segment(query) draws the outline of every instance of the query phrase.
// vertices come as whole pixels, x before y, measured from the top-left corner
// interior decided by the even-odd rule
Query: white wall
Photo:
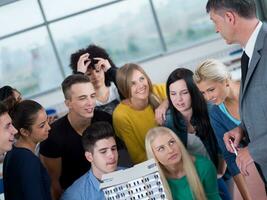
[[[185,67],[193,70],[199,62],[207,58],[217,58],[227,62],[233,58],[229,56],[229,52],[239,48],[238,46],[230,46],[226,45],[224,41],[219,39],[207,43],[183,50],[167,55],[160,56],[155,59],[140,63],[140,64],[145,70],[148,74],[152,80],[152,82],[158,83],[159,82],[166,82],[168,76],[172,71],[178,67]],[[35,100],[42,104],[45,107],[52,107],[57,108],[59,113],[64,111],[67,109],[63,106],[64,98],[62,93],[63,92],[59,89],[55,91],[45,95],[40,96],[35,98]],[[235,69],[234,73],[236,73],[234,76],[240,77],[240,71]],[[230,69],[232,70],[239,67],[235,67]],[[238,53],[236,56],[237,57],[241,56]]]

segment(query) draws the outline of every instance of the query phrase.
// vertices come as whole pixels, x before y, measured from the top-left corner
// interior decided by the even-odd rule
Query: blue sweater
[[[237,127],[237,125],[224,113],[222,111],[217,105],[214,105],[209,111],[210,121],[215,133],[216,138],[220,149],[227,164],[228,169],[232,176],[234,176],[240,173],[238,166],[237,166],[235,161],[236,157],[235,154],[231,153],[227,150],[225,145],[224,142],[223,137],[225,133]]]
[[[40,159],[29,150],[25,148],[13,146],[13,149],[7,153],[4,160],[3,169],[4,191],[6,200],[51,200],[50,187],[50,179],[48,174],[41,162]]]

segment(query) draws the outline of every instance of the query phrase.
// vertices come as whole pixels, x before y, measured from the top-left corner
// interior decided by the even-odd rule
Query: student
[[[157,127],[149,130],[146,136],[145,143],[146,147],[146,151],[148,159],[154,158],[158,164],[160,170],[160,174],[168,197],[172,196],[172,199],[177,200],[181,199],[192,200],[194,199],[199,200],[221,200],[218,192],[217,183],[216,170],[211,162],[207,159],[199,155],[195,156],[190,156],[181,141],[174,132],[167,128],[163,127]],[[166,185],[166,178],[168,183]],[[169,193],[171,190],[171,196]]]
[[[11,150],[13,142],[14,142],[14,136],[17,132],[17,130],[13,127],[11,118],[10,117],[8,113],[8,108],[3,104],[5,103],[0,102],[0,163],[2,164],[4,158],[5,152]],[[0,194],[3,193],[3,183],[2,174],[2,170],[1,168],[0,177]]]
[[[18,90],[11,87],[7,85],[0,88],[0,101],[9,100],[11,99],[9,98],[13,98],[18,102],[20,102],[22,99],[21,94]]]
[[[157,125],[155,118],[155,110],[166,97],[165,87],[164,84],[158,84],[152,85],[151,81],[145,72],[141,67],[136,64],[129,63],[131,64],[126,64],[122,67],[118,69],[117,74],[117,84],[120,91],[122,95],[126,98],[118,105],[114,111],[113,116],[113,126],[115,130],[116,135],[123,140],[132,159],[133,163],[139,163],[146,160],[145,149],[145,145],[144,143],[146,134],[149,129]],[[163,102],[162,107],[165,106]]]
[[[240,125],[239,104],[239,99],[240,81],[235,81],[231,79],[231,75],[227,70],[225,65],[219,61],[212,59],[208,59],[199,64],[195,71],[193,78],[199,89],[202,93],[207,101],[215,104],[209,112],[210,120],[212,126],[222,153],[227,164],[228,169],[236,184],[244,200],[245,199],[251,199],[248,189],[248,187],[242,174],[241,174],[235,161],[236,157],[234,153],[229,152],[226,148],[223,138],[225,133]]]
[[[17,132],[17,131],[12,124],[12,121],[8,113],[8,110],[6,106],[1,102],[0,103],[0,155],[2,155],[6,152],[12,149],[12,147],[14,140],[14,136]]]
[[[169,102],[169,111],[166,118],[165,126],[172,129],[182,141],[188,152],[194,155],[201,155],[210,159],[216,167],[218,169],[218,173],[220,177],[218,180],[219,187],[219,191],[221,196],[223,200],[230,199],[230,195],[222,178],[221,177],[224,173],[223,162],[219,155],[219,150],[215,135],[210,124],[207,105],[203,96],[198,89],[196,85],[193,80],[193,72],[188,69],[184,68],[177,68],[168,77],[166,86],[167,94]]]
[[[102,111],[108,114],[109,118],[109,121],[112,121],[112,115],[114,110],[119,103],[121,99],[120,95],[116,86],[116,74],[117,68],[111,59],[106,51],[102,48],[98,46],[91,44],[87,48],[79,50],[71,55],[71,61],[70,65],[74,73],[78,73],[83,74],[89,77],[90,81],[93,85],[96,93],[96,103],[95,110]],[[130,167],[132,164],[129,154],[124,143],[116,136],[116,141],[119,153],[119,166],[125,166]]]
[[[46,170],[39,159],[35,154],[36,145],[47,138],[49,133],[50,127],[48,123],[46,113],[43,107],[35,101],[29,100],[24,100],[16,105],[10,113],[15,127],[18,130],[17,139],[12,150],[7,153],[4,160],[3,169],[4,195],[7,200],[17,199],[24,200],[51,200],[50,185],[50,179]]]
[[[240,170],[244,175],[248,175],[247,168],[254,161],[259,172],[265,184],[265,188],[267,192],[267,154],[265,153],[267,150],[267,128],[266,124],[267,118],[267,94],[266,90],[267,64],[267,24],[260,22],[256,15],[256,5],[254,0],[226,0],[222,1],[214,0],[208,0],[206,7],[206,9],[215,25],[216,30],[225,40],[227,44],[232,44],[236,43],[242,46],[244,50],[241,60],[241,73],[242,71],[240,94],[240,112],[241,124],[237,127],[224,135],[224,141],[228,150],[233,153],[234,152],[230,144],[229,139],[232,139],[236,148],[244,137],[250,140],[248,146],[240,149],[236,160]]]
[[[17,90],[7,85],[0,88],[0,101],[5,105],[4,108],[5,106],[7,111],[8,110],[11,108],[13,108],[14,105],[22,100],[21,95],[21,93]],[[1,164],[3,160],[3,156],[0,152],[0,162]]]
[[[4,103],[8,110],[12,108],[13,108],[14,105],[22,100],[22,98],[21,94],[18,90],[11,87],[7,85],[0,88],[0,102],[1,100],[3,104]]]
[[[98,111],[94,111],[95,105],[95,91],[93,86],[88,77],[80,74],[68,76],[62,83],[62,88],[65,98],[65,103],[69,110],[68,114],[57,120],[51,125],[51,132],[47,140],[46,140],[40,144],[40,157],[47,169],[52,181],[52,194],[54,199],[59,199],[61,193],[77,179],[90,169],[90,163],[85,158],[81,140],[82,134],[86,128],[96,121],[104,121],[110,119],[105,112]]]
[[[81,49],[71,55],[71,60],[70,65],[74,73],[81,73],[88,76],[95,89],[96,93],[96,105],[95,110],[101,110],[107,112],[112,119],[112,114],[115,108],[120,101],[120,97],[117,88],[115,84],[116,78],[116,73],[117,69],[115,65],[111,59],[106,51],[102,48],[98,46],[94,45],[90,45],[85,49]]]
[[[117,170],[118,155],[114,132],[112,127],[109,123],[105,122],[96,122],[86,129],[82,137],[83,146],[85,151],[84,155],[86,156],[87,161],[91,163],[91,169],[81,177],[72,184],[62,195],[61,200],[89,200],[87,199],[101,200],[105,199],[103,191],[100,190],[100,181],[103,174],[109,173]]]

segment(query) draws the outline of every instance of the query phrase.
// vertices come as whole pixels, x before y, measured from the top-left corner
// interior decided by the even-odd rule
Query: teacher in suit
[[[241,45],[244,51],[241,60],[241,72],[242,72],[239,103],[240,108],[241,125],[234,129],[228,132],[224,136],[224,141],[228,150],[234,153],[234,151],[230,144],[229,140],[233,141],[235,147],[237,147],[242,139],[246,139],[249,143],[247,147],[240,148],[236,160],[238,166],[244,175],[248,175],[247,167],[254,161],[266,187],[267,173],[267,102],[267,24],[261,22],[256,16],[256,6],[254,0],[208,0],[206,7],[206,9],[215,25],[216,32],[221,34],[221,35],[228,45],[236,43]]]

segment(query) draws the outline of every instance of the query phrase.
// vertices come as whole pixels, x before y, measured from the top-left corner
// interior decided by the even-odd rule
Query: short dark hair
[[[7,85],[0,88],[0,101],[2,101],[8,98],[9,98],[9,97],[14,95],[14,89],[10,86]]]
[[[111,66],[112,67],[116,68],[116,67],[106,50],[103,48],[94,44],[90,44],[87,48],[80,49],[76,52],[72,54],[71,55],[70,62],[70,66],[74,74],[75,73],[77,72],[77,64],[80,57],[82,55],[86,53],[89,53],[89,58],[91,59],[99,57],[104,59],[108,60]],[[108,76],[106,72],[105,74],[105,84],[106,86],[110,86],[110,82],[112,81]],[[93,68],[95,67],[93,66],[88,66]]]
[[[13,93],[17,92],[20,93],[17,89],[13,88],[10,86],[7,85],[0,88],[0,101],[2,101],[2,103],[6,106],[8,110],[12,109],[18,102],[19,101],[15,98],[15,94]]]
[[[0,102],[0,116],[1,116],[6,113],[8,113],[8,109],[4,103]]]
[[[73,74],[75,75],[70,75],[64,79],[64,80],[61,85],[62,89],[65,99],[70,99],[70,94],[69,92],[72,85],[80,83],[90,83],[90,81],[88,77],[84,75],[80,74]]]
[[[96,142],[102,139],[106,139],[112,137],[115,139],[115,136],[114,131],[110,123],[104,121],[100,121],[92,124],[84,131],[82,138],[83,147],[85,151],[93,152],[93,149]]]
[[[14,126],[18,131],[22,128],[26,129],[26,130],[30,131],[32,130],[32,126],[35,122],[37,118],[37,112],[44,108],[38,103],[32,100],[23,100],[15,105],[13,109],[9,112]],[[19,135],[20,135],[19,131],[18,134]]]
[[[239,16],[250,19],[250,18],[254,18],[256,15],[256,5],[254,0],[208,0],[207,4],[206,5],[206,10],[208,14],[212,9],[216,11],[223,10],[230,10],[236,12]]]

